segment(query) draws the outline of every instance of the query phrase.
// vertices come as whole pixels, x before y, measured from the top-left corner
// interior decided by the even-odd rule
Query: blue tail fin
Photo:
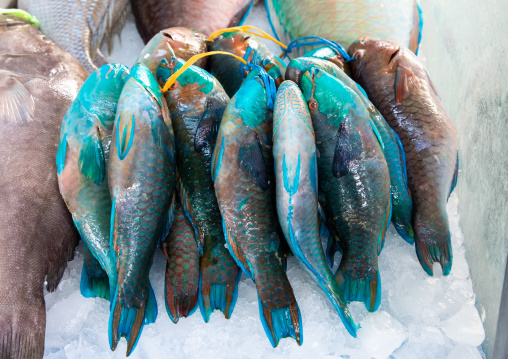
[[[127,342],[127,351],[126,355],[129,356],[135,348],[140,337],[145,324],[149,324],[155,322],[158,312],[156,300],[151,284],[149,284],[149,294],[146,303],[146,305],[141,308],[131,307],[132,308],[122,307],[118,299],[118,288],[117,286],[112,304],[109,322],[109,339],[111,351],[115,349],[119,340],[122,336],[126,338]]]
[[[103,298],[110,301],[110,296],[109,281],[108,277],[104,271],[99,276],[88,273],[85,262],[82,269],[80,285],[80,291],[82,295],[86,298],[95,298],[93,297]]]
[[[281,338],[292,337],[297,341],[298,345],[302,345],[303,341],[302,324],[301,314],[298,306],[296,302],[294,304],[294,308],[289,307],[289,306],[278,309],[269,310],[265,308],[261,300],[258,295],[259,310],[261,321],[268,339],[274,348],[276,348]]]
[[[230,318],[235,307],[238,296],[238,286],[241,276],[242,271],[239,270],[234,283],[234,288],[226,283],[219,284],[213,283],[206,285],[204,291],[202,282],[203,276],[200,269],[199,290],[199,297],[198,302],[200,311],[205,322],[208,323],[211,313],[215,310],[219,310],[224,313],[226,319]]]
[[[355,301],[359,301],[364,303],[368,311],[373,312],[377,310],[381,301],[381,281],[379,273],[379,270],[374,278],[370,280],[359,278],[352,278],[346,274],[343,274],[340,268],[336,278],[342,290],[344,297],[347,302]]]

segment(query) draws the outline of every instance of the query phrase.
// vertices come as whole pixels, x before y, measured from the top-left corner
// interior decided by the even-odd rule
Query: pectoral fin
[[[30,93],[23,84],[14,77],[8,75],[5,77],[0,78],[0,124],[25,125],[34,120],[34,115],[35,107],[33,99]]]
[[[101,184],[104,179],[106,168],[105,160],[101,141],[96,127],[94,127],[89,137],[85,138],[81,146],[79,158],[79,167],[82,174],[97,185]]]
[[[259,187],[264,191],[268,188],[268,178],[267,171],[263,156],[260,147],[257,134],[253,131],[248,134],[244,140],[238,155],[238,160],[242,171],[250,176]]]
[[[360,156],[362,149],[362,144],[361,139],[358,133],[350,124],[346,119],[341,124],[337,133],[337,140],[333,162],[333,173],[335,177],[339,178],[349,172],[352,166],[352,162]]]
[[[219,128],[226,104],[214,98],[207,99],[206,109],[198,125],[195,136],[194,145],[196,152],[202,152],[205,147],[213,148],[216,141]]]
[[[397,103],[400,103],[410,95],[410,86],[412,82],[414,82],[416,76],[414,74],[411,70],[399,65],[396,70],[395,83],[395,94]]]

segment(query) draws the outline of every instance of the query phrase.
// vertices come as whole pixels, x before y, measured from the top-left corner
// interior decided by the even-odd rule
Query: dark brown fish
[[[208,36],[214,31],[229,27],[238,25],[248,12],[253,3],[253,0],[218,0],[214,1],[192,0],[131,0],[132,10],[135,16],[138,30],[146,44],[155,34],[164,29],[172,27],[188,27],[193,29]]]
[[[406,153],[408,184],[414,206],[413,222],[416,239],[416,251],[421,265],[429,275],[433,275],[433,263],[440,262],[444,275],[450,274],[452,263],[452,251],[446,206],[448,197],[456,183],[458,166],[456,131],[451,119],[444,108],[430,79],[423,65],[411,51],[393,42],[376,39],[362,39],[351,44],[348,53],[355,58],[350,64],[354,79],[366,90],[368,96],[400,138]]]
[[[59,193],[55,160],[62,119],[88,74],[81,64],[32,25],[17,17],[0,15],[0,109],[0,254],[0,285],[2,289],[0,296],[0,358],[43,358],[46,317],[43,290],[44,282],[48,291],[53,291],[60,280],[68,260],[72,259],[78,236],[69,213]]]

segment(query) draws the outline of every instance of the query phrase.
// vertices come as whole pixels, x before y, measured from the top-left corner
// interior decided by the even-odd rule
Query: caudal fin
[[[451,272],[453,254],[452,253],[452,248],[450,239],[443,243],[434,242],[433,245],[421,240],[417,236],[416,245],[416,250],[417,256],[421,265],[426,272],[429,276],[433,276],[433,267],[434,263],[439,262],[442,268],[443,275],[447,276]]]
[[[368,311],[373,312],[377,310],[381,301],[381,282],[379,270],[373,278],[362,278],[360,277],[354,278],[343,272],[342,268],[339,268],[336,279],[342,291],[344,298],[347,302],[356,301],[363,302],[365,305]]]
[[[80,291],[82,295],[86,298],[102,298],[108,300],[110,299],[109,279],[105,271],[100,268],[100,271],[93,271],[88,268],[87,263],[84,261],[81,276],[80,287]]]
[[[149,283],[149,294],[147,300],[141,308],[134,307],[128,308],[121,305],[118,296],[118,288],[117,286],[112,304],[109,321],[109,340],[111,350],[115,350],[119,340],[122,336],[126,338],[127,342],[127,350],[126,355],[129,356],[135,348],[140,337],[145,324],[149,324],[155,322],[158,312],[155,296],[151,286]]]
[[[166,288],[165,295],[166,310],[171,320],[175,323],[177,323],[180,317],[187,317],[193,314],[198,306],[198,302],[199,286],[191,286],[185,292],[179,291],[172,283],[172,276],[173,272],[171,271],[169,262],[168,261],[166,266],[165,285]]]
[[[295,301],[288,306],[281,308],[268,309],[268,305],[263,303],[260,297],[258,296],[259,309],[261,321],[268,339],[274,348],[279,344],[280,339],[288,337],[293,337],[300,346],[303,342],[302,321],[300,311],[296,301]]]
[[[215,310],[219,310],[224,313],[226,319],[230,318],[234,309],[238,296],[238,286],[241,276],[241,272],[235,264],[235,268],[228,269],[224,272],[226,281],[223,280],[217,283],[215,273],[211,274],[208,267],[204,272],[200,270],[199,291],[199,295],[198,300],[200,311],[205,322],[208,323],[211,313]],[[232,275],[234,270],[236,270],[236,274]]]

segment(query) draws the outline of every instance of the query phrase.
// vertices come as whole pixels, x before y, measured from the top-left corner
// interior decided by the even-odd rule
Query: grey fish
[[[72,219],[59,193],[55,160],[62,118],[88,74],[79,62],[21,17],[0,15],[0,120],[0,216],[0,279],[1,293],[0,298],[0,358],[42,358],[44,350],[45,310],[43,287],[45,280],[48,291],[54,291],[61,278],[68,260],[72,259],[79,236],[73,225]]]
[[[97,70],[97,68],[107,63],[99,48],[104,39],[108,38],[108,43],[111,49],[111,41],[113,33],[119,33],[124,24],[127,13],[128,0],[104,0],[100,1],[94,0],[18,0],[19,8],[29,12],[41,22],[41,31],[52,39],[82,63],[85,68],[91,73]]]

